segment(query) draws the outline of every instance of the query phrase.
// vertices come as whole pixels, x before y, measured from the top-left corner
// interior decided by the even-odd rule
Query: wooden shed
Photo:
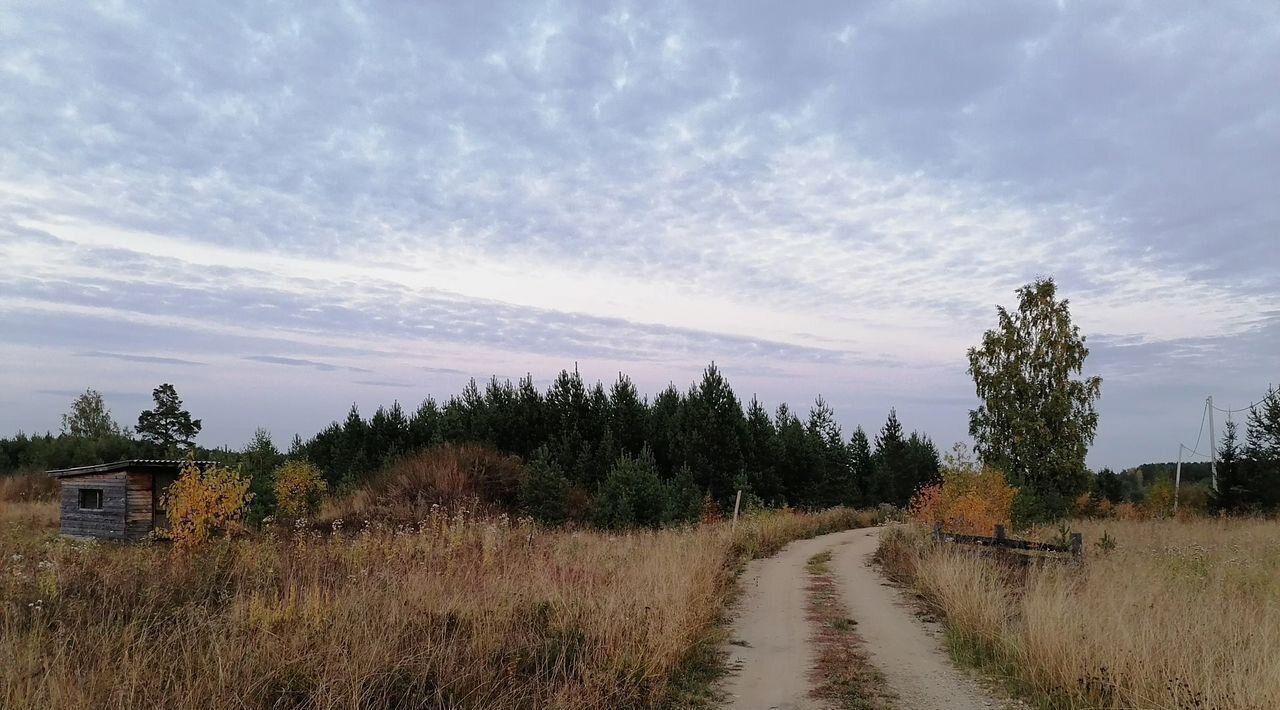
[[[167,528],[168,522],[163,497],[169,485],[178,477],[185,462],[180,460],[129,460],[110,463],[47,471],[48,475],[60,480],[60,531],[64,535],[125,540],[140,540],[153,530]],[[208,462],[196,462],[203,467]]]

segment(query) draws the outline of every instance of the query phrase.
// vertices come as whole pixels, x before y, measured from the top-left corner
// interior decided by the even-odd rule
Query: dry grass
[[[772,552],[789,540],[859,523],[852,511],[805,514],[782,512],[746,518],[732,531],[727,523],[685,529],[613,535],[592,532],[546,531],[524,521],[437,512],[416,525],[321,536],[311,531],[218,543],[188,555],[167,546],[82,542],[59,538],[47,524],[52,508],[0,506],[0,701],[4,708],[254,707],[640,708],[698,703],[681,681],[703,663],[742,556]]]
[[[1184,708],[1261,709],[1280,707],[1280,527],[1274,520],[1203,520],[1195,521],[1086,521],[1073,524],[1090,541],[1101,540],[1104,530],[1118,542],[1115,550],[1088,549],[1083,563],[1044,562],[1024,568],[955,548],[934,548],[923,530],[900,529],[886,533],[880,555],[890,572],[909,581],[946,620],[952,649],[963,659],[996,669],[1045,705],[1076,708]]]
[[[58,485],[56,480],[42,472],[31,472],[0,475],[0,502],[25,502],[54,500],[58,492]]]
[[[894,706],[894,696],[888,691],[884,675],[872,665],[863,647],[864,643],[856,631],[856,620],[849,617],[847,609],[840,598],[838,584],[829,567],[832,552],[828,550],[809,558],[806,567],[810,578],[807,587],[806,614],[815,631],[813,640],[816,648],[817,663],[810,676],[814,684],[813,696],[845,710],[881,710]]]
[[[56,532],[59,522],[59,507],[56,501],[17,502],[0,502],[0,541],[11,538],[25,538],[52,530]]]

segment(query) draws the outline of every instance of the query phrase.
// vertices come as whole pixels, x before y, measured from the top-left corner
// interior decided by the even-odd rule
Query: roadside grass
[[[874,515],[839,509],[817,513],[778,511],[747,516],[738,522],[619,534],[542,528],[525,519],[481,516],[464,508],[434,513],[413,525],[344,527],[338,520],[328,535],[306,527],[211,544],[188,554],[167,545],[76,541],[56,536],[56,504],[0,503],[0,671],[0,708],[248,707],[253,708],[598,708],[695,707],[713,704],[713,682],[723,671],[724,610],[743,560],[775,552],[791,540],[874,522]]]
[[[995,556],[952,546],[936,547],[923,527],[907,526],[885,531],[877,557],[888,575],[911,586],[932,610],[945,619],[948,648],[959,662],[983,669],[1029,701],[1046,708],[1188,708],[1255,709],[1280,707],[1280,584],[1280,524],[1264,519],[1205,519],[1193,521],[1075,521],[1070,526],[1084,534],[1087,546],[1107,536],[1117,542],[1113,550],[1094,544],[1080,562],[1043,561],[1013,564]]]
[[[857,622],[848,616],[848,611],[840,599],[838,586],[829,565],[833,553],[829,549],[811,557],[805,565],[809,577],[807,588],[807,616],[813,628],[818,660],[811,674],[814,685],[813,697],[835,704],[844,710],[883,710],[893,707],[894,696],[887,688],[885,678],[870,662],[856,629]]]

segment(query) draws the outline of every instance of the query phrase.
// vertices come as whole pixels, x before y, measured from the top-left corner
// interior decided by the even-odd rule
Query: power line
[[[1186,447],[1184,444],[1180,444],[1180,447],[1187,452],[1196,454],[1208,458],[1209,454],[1204,453],[1190,447]]]
[[[1211,407],[1220,412],[1228,414],[1250,411],[1256,407],[1280,395],[1280,389],[1272,389],[1266,396],[1256,402],[1252,403],[1246,407],[1237,409],[1226,409],[1215,406]]]
[[[1195,446],[1192,451],[1200,445],[1201,438],[1203,434],[1205,424],[1209,411],[1209,407],[1206,401],[1206,405],[1202,412],[1202,420],[1200,426],[1200,430],[1198,434]]]

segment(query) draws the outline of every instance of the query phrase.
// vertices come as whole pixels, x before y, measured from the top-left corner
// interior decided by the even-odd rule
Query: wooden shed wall
[[[125,472],[114,472],[61,478],[61,492],[60,529],[62,534],[120,539],[126,538],[127,483]],[[103,490],[103,508],[99,510],[80,510],[79,505],[79,492],[80,488],[99,488]]]
[[[127,475],[127,488],[126,537],[133,540],[141,539],[151,531],[153,526],[153,490],[154,474],[130,472]]]

